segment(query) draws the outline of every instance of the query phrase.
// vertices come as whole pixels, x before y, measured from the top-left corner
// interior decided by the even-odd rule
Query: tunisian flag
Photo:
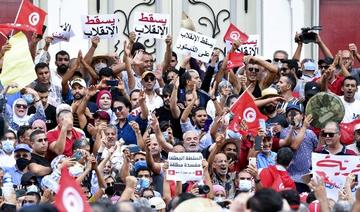
[[[240,31],[234,24],[230,23],[230,24],[224,37],[225,42],[227,39],[228,41],[239,40],[243,42],[248,40],[248,35]]]
[[[57,209],[61,212],[66,212],[70,211],[73,212],[77,211],[82,212],[86,212],[91,211],[91,208],[87,200],[84,195],[82,190],[80,186],[70,174],[66,166],[62,168],[60,181],[59,183],[60,187],[55,197],[55,205]]]
[[[249,91],[244,91],[244,92],[236,101],[231,107],[230,110],[233,114],[233,118],[228,126],[230,130],[232,130],[246,136],[250,134],[253,136],[257,136],[258,128],[260,127],[259,123],[259,119],[262,119],[267,120],[267,117],[260,112],[255,103],[253,99],[248,92]],[[243,122],[245,124],[247,129],[241,129],[241,126]]]
[[[347,123],[341,123],[339,124],[340,130],[341,139],[341,143],[345,145],[353,144],[354,142],[354,129],[355,125],[360,124],[360,118],[358,119],[356,119],[351,122]]]
[[[239,67],[243,65],[243,61],[244,55],[242,52],[230,52],[228,56],[228,60],[227,69],[231,69],[235,67]]]
[[[34,31],[38,34],[43,34],[42,29],[47,13],[40,8],[34,5],[28,0],[23,0],[18,11],[18,12],[17,16],[15,20],[15,24],[22,24],[30,26],[33,29],[30,31]]]

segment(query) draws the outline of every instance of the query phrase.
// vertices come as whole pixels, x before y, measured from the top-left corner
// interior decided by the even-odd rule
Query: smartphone
[[[79,161],[82,157],[82,153],[79,151],[75,151],[72,157],[72,159],[73,157],[75,161]]]
[[[358,182],[358,174],[357,174],[353,177],[355,177],[354,180],[354,182]]]
[[[257,151],[261,151],[261,147],[262,139],[260,136],[256,136],[255,139],[254,149]]]
[[[113,87],[118,85],[119,81],[117,80],[106,80],[106,85],[108,86],[112,86]]]
[[[249,165],[254,165],[252,166],[257,167],[257,162],[255,157],[249,157]]]
[[[124,183],[114,183],[114,191],[116,192],[120,192],[121,193],[125,190],[126,184]]]
[[[264,131],[262,132],[266,132],[266,123],[264,119],[259,119],[259,124],[260,128]]]
[[[41,35],[39,34],[38,33],[37,38],[42,39],[43,37],[43,35],[47,27],[46,25],[43,25],[42,30],[42,34]]]

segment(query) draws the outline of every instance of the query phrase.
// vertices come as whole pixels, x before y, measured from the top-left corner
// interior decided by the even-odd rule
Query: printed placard
[[[202,163],[203,157],[201,153],[176,153],[170,152],[168,156],[168,159],[169,167],[167,171],[167,180],[182,181],[198,181],[202,179],[203,173]]]
[[[120,34],[120,19],[118,15],[119,14],[106,14],[104,15],[90,15],[82,16],[81,20],[83,33],[83,37],[88,39],[93,37],[98,36],[101,38],[107,39],[112,38]]]
[[[57,31],[52,33],[51,35],[53,38],[52,44],[55,44],[59,42],[66,41],[64,42],[69,42],[70,38],[74,36],[75,35],[72,29],[71,24],[67,23],[63,23],[65,24],[60,25],[58,30]]]
[[[142,12],[137,12],[134,16],[134,30],[138,37],[148,38],[165,39],[166,37],[170,32],[170,16],[167,14],[152,13]]]

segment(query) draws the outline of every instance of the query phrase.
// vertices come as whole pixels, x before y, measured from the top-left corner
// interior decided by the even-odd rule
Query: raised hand
[[[91,41],[92,47],[98,48],[97,47],[100,42],[100,37],[98,36],[94,36],[96,37],[91,38]]]

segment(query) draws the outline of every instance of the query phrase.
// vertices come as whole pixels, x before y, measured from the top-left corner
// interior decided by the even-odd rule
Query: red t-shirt
[[[343,95],[343,91],[341,89],[344,78],[345,77],[341,76],[336,75],[335,78],[335,80],[329,83],[328,84],[328,89],[333,93],[339,96],[342,96]],[[320,78],[316,78],[312,81],[316,82],[320,80]]]
[[[260,173],[260,177],[261,183],[264,188],[271,188],[275,190],[276,191],[281,191],[287,189],[292,189],[296,190],[296,186],[294,182],[291,178],[286,170],[280,170],[275,166],[271,165],[267,168],[264,168]]]
[[[84,135],[83,131],[77,128],[72,128],[72,135],[70,140],[67,136],[64,150],[63,155],[64,155],[69,157],[73,155],[73,152],[72,148],[75,141],[81,139]],[[47,137],[49,145],[49,147],[51,143],[56,142],[59,136],[61,131],[60,127],[57,127],[47,132]],[[56,154],[50,150],[48,152],[48,158],[52,160],[55,156],[56,158]]]

